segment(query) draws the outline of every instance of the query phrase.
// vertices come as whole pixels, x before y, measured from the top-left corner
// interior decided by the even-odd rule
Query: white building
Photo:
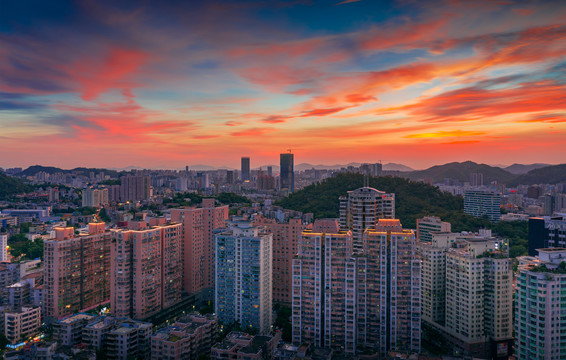
[[[562,334],[566,333],[566,323],[565,319],[566,309],[566,262],[566,248],[547,248],[538,250],[539,254],[538,258],[534,257],[520,257],[515,296],[515,354],[518,359],[546,360],[566,358],[566,338]]]
[[[5,234],[0,234],[0,262],[9,262],[7,250],[7,244],[8,236]]]
[[[432,242],[432,232],[451,232],[451,224],[447,222],[443,222],[440,218],[432,216],[427,216],[417,220],[417,241],[426,242]]]
[[[353,245],[355,251],[361,251],[363,244],[363,235],[365,230],[374,228],[379,219],[395,219],[395,194],[389,194],[370,187],[363,187],[352,191],[348,191],[348,195],[344,197],[340,197],[340,228],[343,230],[351,229],[353,234]]]

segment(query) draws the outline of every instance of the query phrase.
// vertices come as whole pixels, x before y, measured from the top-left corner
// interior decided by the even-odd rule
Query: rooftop
[[[68,324],[74,323],[74,322],[82,320],[89,320],[95,317],[95,316],[88,314],[81,313],[77,313],[65,318],[58,321],[59,323]]]

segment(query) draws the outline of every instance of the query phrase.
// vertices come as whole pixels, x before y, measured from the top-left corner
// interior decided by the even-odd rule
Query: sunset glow
[[[297,163],[399,162],[419,169],[444,162],[470,160],[492,164],[533,163],[561,163],[566,159],[566,3],[558,1],[375,1],[371,0],[255,1],[163,1],[106,2],[86,1],[3,2],[0,18],[0,166],[26,166],[38,164],[69,168],[78,166],[178,168],[198,164],[238,167],[241,156],[251,156],[252,168],[278,162],[278,154],[292,148]]]

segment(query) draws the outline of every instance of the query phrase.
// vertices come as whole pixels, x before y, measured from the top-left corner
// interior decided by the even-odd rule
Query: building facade
[[[499,221],[500,215],[501,194],[497,192],[486,190],[466,190],[464,193],[464,212],[475,217],[481,217],[486,216],[490,221],[495,222]]]
[[[220,206],[215,206],[215,199],[203,199],[201,207],[177,209],[171,209],[171,220],[183,224],[183,235],[181,252],[183,261],[183,288],[189,294],[203,294],[204,299],[212,299],[214,286],[214,270],[215,254],[213,230],[219,228],[223,228],[228,217],[229,209],[228,205]]]
[[[374,228],[378,219],[395,219],[395,194],[390,194],[368,187],[363,187],[352,191],[348,191],[348,195],[340,198],[340,220],[339,224],[341,229],[351,229],[352,231],[355,251],[360,251],[363,246],[363,235],[366,229]]]
[[[116,317],[129,317],[137,319],[142,319],[154,314],[176,303],[181,300],[182,278],[181,244],[182,234],[182,225],[178,223],[149,227],[148,228],[145,222],[137,224],[138,230],[124,229],[112,230],[112,243],[111,252],[112,260],[110,288],[111,310]]]
[[[432,216],[428,216],[417,220],[417,231],[416,235],[417,237],[417,241],[424,242],[432,242],[432,232],[451,232],[451,224],[447,222],[443,222],[440,218]]]
[[[295,184],[294,179],[294,154],[288,153],[280,154],[280,190],[286,190],[290,193],[294,192],[294,188]]]
[[[547,360],[566,358],[566,339],[563,335],[566,331],[566,322],[563,315],[566,310],[566,258],[566,248],[550,248],[546,249],[539,249],[539,257],[520,257],[515,296],[515,354],[518,359]]]
[[[335,234],[305,230],[299,246],[298,254],[293,260],[293,301],[292,312],[293,342],[297,344],[309,342],[315,346],[335,348],[348,353],[354,353],[367,349],[384,355],[390,350],[412,353],[420,351],[420,277],[421,265],[414,252],[415,236],[412,230],[404,230],[397,219],[382,219],[364,234],[362,251],[355,251],[353,231],[344,229]]]
[[[242,182],[251,180],[250,171],[250,158],[248,157],[242,157],[241,160],[241,178]]]
[[[300,218],[292,218],[285,222],[278,222],[274,219],[269,219],[261,217],[257,217],[254,221],[254,225],[262,227],[273,236],[273,302],[290,306],[292,302],[292,258],[297,253],[298,243],[301,237],[302,231],[306,229],[308,225],[303,223]]]
[[[46,240],[44,244],[44,274],[43,315],[50,320],[56,320],[67,315],[102,304],[110,299],[110,269],[111,261],[110,254],[111,234],[105,230],[105,223],[89,223],[88,233],[75,234],[75,228],[55,228],[55,238]]]
[[[272,324],[272,234],[260,232],[260,228],[244,221],[234,221],[229,224],[229,228],[219,230],[215,236],[216,261],[215,266],[216,279],[215,284],[215,310],[219,321],[227,325],[238,321],[243,328],[255,328],[262,334],[268,333]]]

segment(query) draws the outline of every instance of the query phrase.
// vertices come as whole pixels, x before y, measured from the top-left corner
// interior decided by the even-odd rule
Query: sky
[[[241,156],[250,156],[252,167],[278,163],[280,153],[293,151],[296,163],[341,164],[352,162],[396,162],[420,169],[442,163],[470,160],[487,164],[566,163],[566,1],[465,1],[293,0],[245,1],[65,1],[23,0],[0,2],[0,167],[42,165],[69,168],[80,166],[115,168],[134,166],[150,168],[177,168],[198,164],[238,167]]]

